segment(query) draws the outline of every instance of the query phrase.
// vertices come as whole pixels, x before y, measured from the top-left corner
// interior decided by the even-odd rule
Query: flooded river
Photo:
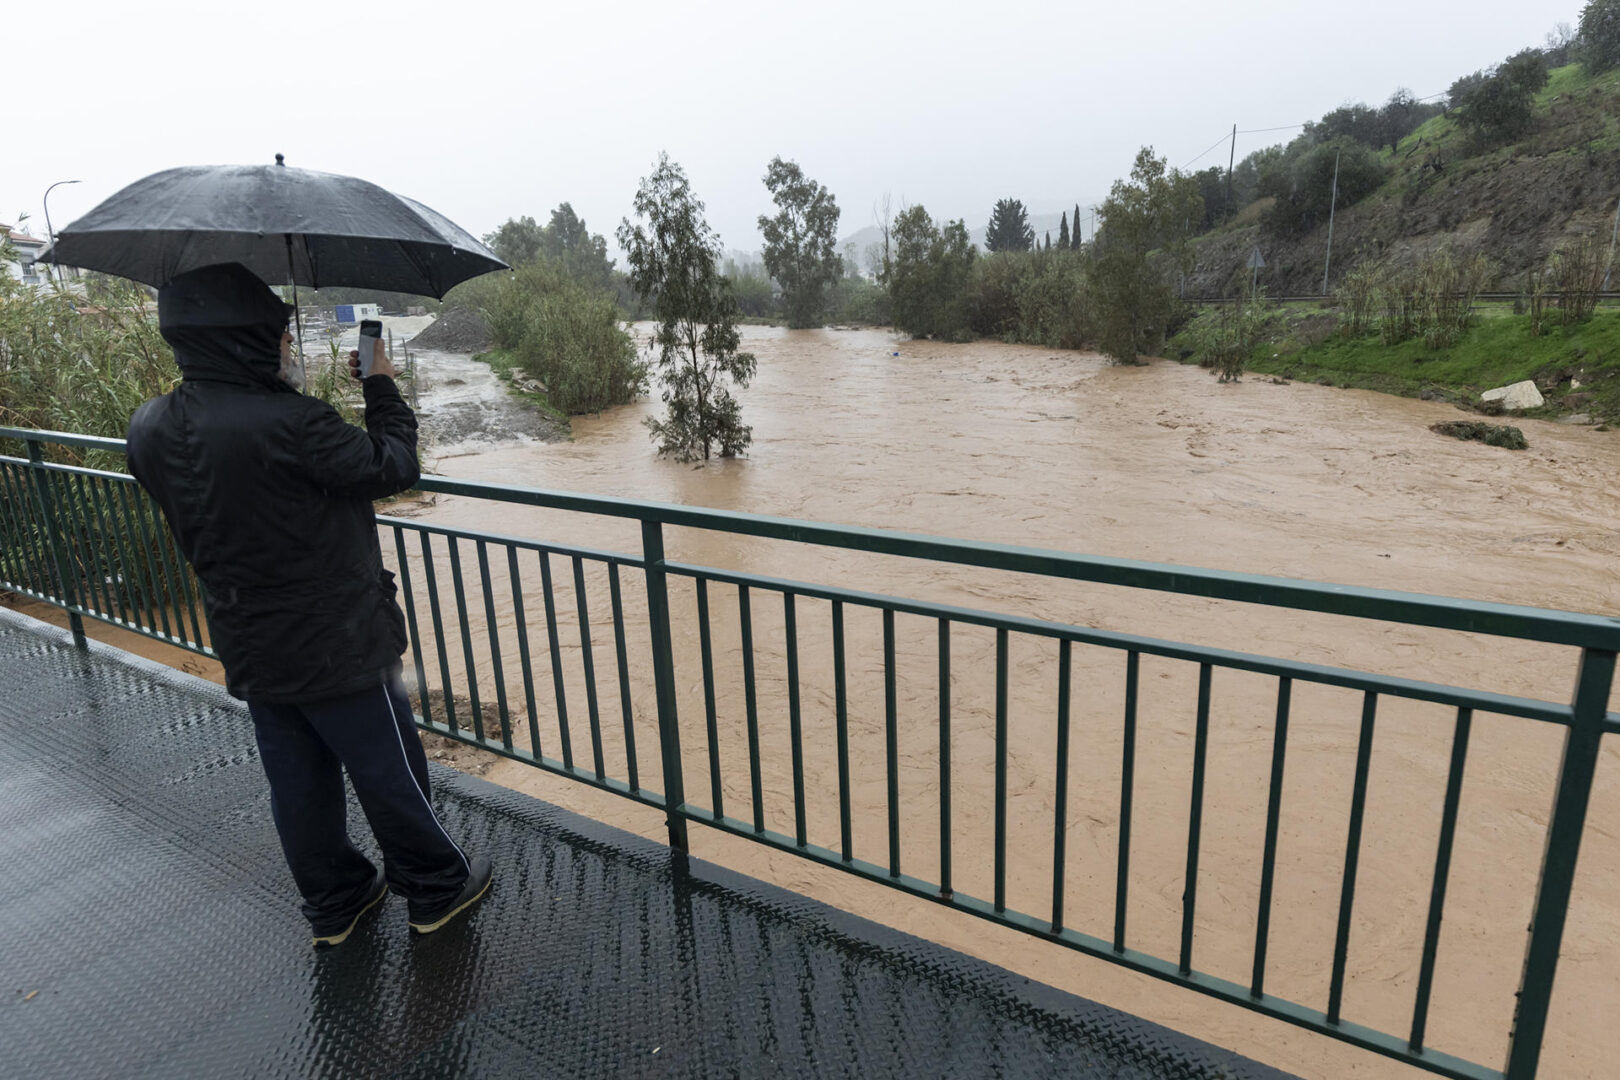
[[[1118,369],[1090,355],[993,344],[903,342],[879,331],[745,330],[760,374],[739,399],[755,439],[747,459],[690,465],[656,459],[643,422],[656,400],[576,420],[569,443],[509,437],[488,371],[463,357],[418,353],[426,418],[460,416],[431,450],[434,471],[449,476],[1121,557],[1620,615],[1620,434],[1523,421],[1531,449],[1518,453],[1431,435],[1427,425],[1459,416],[1452,406],[1257,378],[1221,386],[1200,369],[1164,363]],[[1573,689],[1573,650],[672,528],[671,560],[1560,701]],[[1473,726],[1427,1044],[1495,1067],[1503,1058],[1562,729],[1479,714]],[[1174,987],[696,825],[693,852],[1313,1078],[1407,1076],[1406,1068]],[[1346,1018],[1404,1036],[1410,1024],[1455,716],[1444,708],[1385,699],[1378,711],[1345,1001]],[[1317,1009],[1326,1006],[1362,696],[1301,683],[1294,688],[1266,990]],[[1217,668],[1213,677],[1194,967],[1246,984],[1251,970],[1277,681]],[[1173,960],[1180,941],[1198,665],[1143,658],[1127,915],[1131,947]],[[1619,1051],[1615,942],[1620,939],[1620,764],[1611,738],[1599,774],[1546,1050],[1546,1077],[1602,1076]],[[1113,935],[1125,660],[1115,649],[1075,648],[1064,924],[1107,939]],[[1045,919],[1051,910],[1057,654],[1051,644],[1013,634],[1009,659],[1008,906]],[[957,890],[991,897],[996,635],[961,626],[951,637],[951,837]],[[933,881],[940,874],[938,630],[934,621],[901,614],[894,627],[903,869]],[[626,770],[606,568],[552,559],[575,760],[600,745],[610,776]],[[883,625],[874,611],[845,611],[854,855],[887,864]],[[838,848],[834,667],[828,603],[800,597],[794,610],[809,841]],[[761,814],[771,830],[795,828],[786,616],[779,593],[753,590],[751,612],[761,751]],[[728,816],[752,817],[738,590],[709,585],[720,787]],[[415,520],[639,555],[635,523],[441,497]],[[687,799],[712,806],[710,752],[693,583],[671,578]],[[622,799],[503,760],[489,778],[661,840],[662,816]],[[642,578],[632,569],[623,577],[634,734],[644,784],[659,786]],[[558,753],[537,569],[523,565],[544,752]],[[575,581],[584,582],[600,701],[600,737],[589,736]],[[497,559],[492,597],[508,686],[519,685],[510,585]],[[446,603],[450,569],[442,551],[434,559]]]

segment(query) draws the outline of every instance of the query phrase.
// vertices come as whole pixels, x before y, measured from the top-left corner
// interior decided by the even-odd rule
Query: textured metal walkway
[[[695,859],[687,866],[663,847],[434,765],[435,801],[450,830],[468,846],[495,857],[496,886],[475,916],[425,940],[410,940],[397,897],[340,949],[313,952],[277,847],[246,711],[216,686],[98,645],[80,653],[64,632],[0,609],[0,1072],[12,1077],[465,1076],[583,1077],[958,1076],[1287,1078],[1249,1060]],[[356,842],[370,845],[356,807]]]

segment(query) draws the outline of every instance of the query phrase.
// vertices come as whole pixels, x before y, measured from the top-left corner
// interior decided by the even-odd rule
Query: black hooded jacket
[[[279,345],[287,320],[286,307],[249,270],[233,263],[179,275],[159,292],[159,329],[174,350],[183,378],[177,389],[138,408],[127,432],[129,470],[157,501],[183,551],[205,587],[211,642],[225,669],[230,694],[275,704],[319,700],[374,687],[408,644],[392,574],[383,567],[371,500],[407,490],[418,478],[415,417],[387,375],[363,379],[365,430],[345,423],[330,405],[302,395],[279,378]]]

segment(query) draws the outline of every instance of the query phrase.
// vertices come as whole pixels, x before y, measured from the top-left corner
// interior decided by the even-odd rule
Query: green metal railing
[[[1620,732],[1620,715],[1608,713],[1620,628],[1617,618],[1146,563],[603,497],[422,477],[424,492],[633,521],[640,528],[640,554],[625,554],[380,516],[409,628],[420,727],[662,810],[672,846],[684,850],[691,821],[797,855],[1446,1076],[1524,1080],[1536,1075],[1602,736]],[[664,550],[668,526],[1524,640],[1579,649],[1575,692],[1570,703],[1545,701],[671,561]],[[1426,1033],[1472,726],[1476,711],[1557,725],[1565,729],[1505,1066],[1500,1071],[1428,1047]],[[0,439],[25,443],[27,456],[0,456],[0,586],[66,608],[78,637],[88,616],[209,656],[200,589],[143,492],[123,474],[47,462],[45,446],[119,454],[119,440],[0,428]],[[1344,1017],[1348,957],[1379,703],[1387,698],[1437,704],[1454,711],[1449,763],[1410,1024],[1403,1035],[1380,1031]],[[1358,692],[1361,711],[1325,1008],[1312,1008],[1266,992],[1282,797],[1295,683]],[[1218,668],[1275,679],[1275,713],[1251,973],[1244,983],[1193,966],[1213,674]],[[1168,958],[1131,947],[1127,924],[1142,657],[1197,664],[1198,680],[1179,950]],[[1123,653],[1124,698],[1112,935],[1088,935],[1065,923],[1073,657],[1083,647]],[[1014,638],[1055,643],[1058,655],[1051,906],[1033,914],[1008,904],[1009,649]],[[966,895],[953,884],[952,631],[958,626],[994,633],[994,830],[990,899]],[[938,840],[936,881],[907,873],[902,840],[895,617],[928,619],[938,643]],[[876,612],[882,627],[884,807],[886,835],[882,862],[855,857],[846,620],[852,612]],[[839,825],[837,845],[812,843],[805,772],[799,655],[801,600],[830,607]],[[767,828],[761,762],[772,749],[762,741],[755,633],[759,611],[781,612],[793,798],[792,833]],[[726,813],[723,779],[742,764],[723,760],[717,724],[713,589],[735,590],[746,722],[749,816]],[[697,638],[708,752],[709,807],[686,795],[675,644]],[[660,791],[647,786],[646,737],[637,746],[631,651],[650,662]],[[588,577],[607,588],[615,679],[600,687]],[[671,579],[692,583],[696,625],[676,627],[670,601]],[[543,643],[526,621],[536,572],[545,623]],[[482,612],[468,604],[469,581],[476,579]],[[574,626],[558,599],[573,592]]]

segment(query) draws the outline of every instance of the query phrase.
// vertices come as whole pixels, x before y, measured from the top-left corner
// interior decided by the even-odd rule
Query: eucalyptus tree
[[[736,301],[729,282],[717,269],[721,243],[704,218],[704,204],[694,195],[685,172],[662,153],[653,172],[641,181],[633,203],[638,223],[624,219],[616,232],[619,244],[627,253],[630,284],[644,303],[649,303],[657,326],[653,339],[666,416],[646,419],[660,452],[685,461],[740,454],[751,443],[751,428],[741,422],[740,408],[728,389],[728,381],[745,388],[757,368],[754,355],[740,351]]]
[[[805,176],[799,164],[776,157],[770,161],[764,181],[778,210],[774,216],[761,215],[757,221],[764,238],[764,260],[768,274],[781,286],[790,328],[807,328],[822,325],[827,289],[841,277],[842,261],[836,250],[839,209],[836,201],[826,187]]]

